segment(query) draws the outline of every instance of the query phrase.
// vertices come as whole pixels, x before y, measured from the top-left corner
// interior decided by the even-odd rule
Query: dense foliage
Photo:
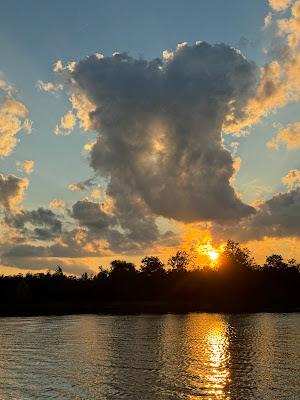
[[[265,264],[261,266],[256,265],[248,249],[243,248],[237,243],[229,240],[215,267],[198,267],[193,265],[193,260],[186,252],[180,251],[170,258],[166,267],[156,256],[144,257],[138,270],[134,264],[121,260],[113,260],[109,271],[100,267],[98,275],[90,276],[86,273],[79,277],[65,275],[59,266],[55,272],[0,277],[0,311],[1,315],[24,314],[37,314],[87,312],[172,312],[205,311],[243,312],[254,311],[290,311],[300,309],[300,267],[295,260],[285,261],[282,256],[275,254],[267,257]]]

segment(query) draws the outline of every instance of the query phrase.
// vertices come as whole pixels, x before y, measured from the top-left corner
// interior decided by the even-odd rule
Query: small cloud
[[[271,150],[278,150],[279,146],[277,142],[276,138],[274,138],[270,139],[266,144],[266,147]]]
[[[174,54],[173,52],[168,50],[164,50],[162,53],[163,58],[166,62],[167,61],[173,58]]]
[[[104,55],[101,53],[97,52],[98,53],[95,53],[96,60],[97,58],[99,60],[104,58]]]
[[[264,19],[264,27],[263,27],[264,29],[270,26],[272,22],[272,15],[270,12]]]
[[[31,128],[31,121],[26,118],[28,111],[25,105],[19,101],[14,98],[13,94],[6,90],[7,86],[6,87],[3,83],[0,87],[0,134],[0,157],[6,157],[10,155],[15,148],[19,140],[17,136],[22,130],[26,131],[30,134]]]
[[[186,42],[181,42],[183,43],[178,43],[176,47],[176,51],[180,50],[188,46],[188,43]]]
[[[61,60],[57,60],[55,64],[54,65],[54,72],[55,72],[59,73],[63,71],[63,65]]]
[[[79,120],[79,126],[85,131],[89,131],[92,127],[92,122],[90,117],[91,113],[95,111],[96,108],[94,104],[82,93],[77,93],[77,92],[72,94],[70,100],[77,119]]]
[[[287,186],[289,190],[292,190],[300,187],[300,170],[294,169],[295,170],[290,170],[287,175],[282,178],[282,183]]]
[[[88,190],[95,185],[94,178],[90,178],[86,180],[76,183],[71,183],[68,187],[70,191],[74,192],[79,191],[83,191]]]
[[[28,119],[25,119],[22,125],[22,129],[29,134],[32,132],[32,121]]]
[[[77,184],[72,184],[74,183],[68,185],[68,189],[73,192],[79,191]]]
[[[34,166],[34,161],[32,160],[24,160],[23,162],[17,161],[16,164],[18,169],[26,173],[27,174],[31,174],[33,172]]]
[[[37,82],[37,86],[39,90],[46,92],[52,92],[52,93],[56,92],[60,90],[63,90],[64,87],[62,83],[57,84],[50,82],[43,82],[42,80],[38,80]]]
[[[269,141],[266,144],[268,148],[273,149],[278,149],[280,145],[280,144],[284,144],[289,150],[300,148],[300,122],[299,122],[289,125],[285,128],[279,131],[276,136]]]
[[[60,209],[64,209],[65,207],[65,201],[60,199],[55,199],[51,201],[48,206],[51,209],[55,209],[59,210]]]
[[[68,111],[61,119],[60,124],[56,126],[55,130],[54,131],[55,135],[69,135],[76,125],[76,116],[71,112],[73,111]]]
[[[5,175],[0,174],[0,207],[4,208],[7,212],[16,211],[23,200],[25,192],[28,186],[29,182],[28,178],[19,178],[13,175],[3,176]]]
[[[75,70],[77,63],[78,62],[73,61],[71,62],[69,62],[66,67],[68,71],[69,70],[71,72],[75,71]]]

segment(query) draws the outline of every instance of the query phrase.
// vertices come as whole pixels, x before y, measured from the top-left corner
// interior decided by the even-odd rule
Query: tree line
[[[91,277],[86,272],[80,277],[66,275],[60,266],[53,272],[6,276],[0,276],[0,315],[23,315],[103,312],[114,313],[131,313],[148,312],[152,313],[205,311],[210,312],[300,311],[300,265],[293,259],[286,261],[280,254],[269,255],[263,265],[257,265],[247,248],[242,248],[240,244],[229,240],[214,267],[195,265],[192,255],[184,251],[179,251],[169,259],[166,266],[157,256],[144,256],[138,269],[133,263],[122,260],[113,260],[109,270],[99,267],[99,272]]]

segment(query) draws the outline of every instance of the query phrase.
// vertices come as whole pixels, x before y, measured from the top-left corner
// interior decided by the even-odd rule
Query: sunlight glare
[[[222,245],[217,248],[216,248],[212,245],[212,241],[211,238],[207,237],[200,243],[196,246],[197,251],[199,255],[207,256],[210,260],[210,264],[213,268],[215,266],[223,249],[223,245]]]
[[[212,261],[216,261],[218,258],[219,257],[219,253],[213,250],[212,251],[208,251],[208,255]]]

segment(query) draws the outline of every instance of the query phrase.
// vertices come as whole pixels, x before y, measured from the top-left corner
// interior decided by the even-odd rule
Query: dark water
[[[125,399],[136,400],[193,399],[203,398],[207,399],[284,400],[300,399],[300,314],[265,314],[243,315],[200,314],[149,316],[100,316],[92,315],[19,318],[0,318],[0,399]]]

